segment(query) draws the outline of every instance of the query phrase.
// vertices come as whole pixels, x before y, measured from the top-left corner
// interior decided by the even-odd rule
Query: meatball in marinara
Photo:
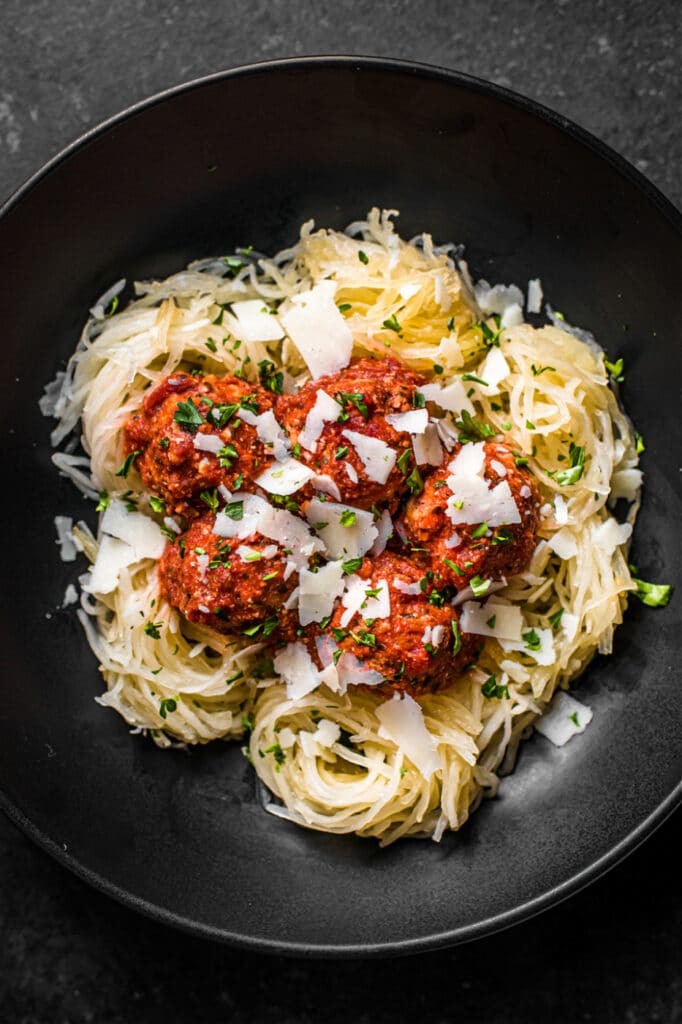
[[[356,360],[344,371],[306,383],[296,395],[283,395],[277,399],[276,414],[297,457],[319,474],[329,476],[340,493],[335,499],[364,510],[376,506],[394,509],[408,489],[406,481],[414,464],[409,433],[397,429],[387,421],[386,416],[410,411],[420,404],[415,392],[426,382],[423,377],[392,358],[377,360],[364,358]],[[309,486],[305,496],[312,497],[317,489]]]
[[[482,442],[458,447],[444,464],[426,479],[422,493],[408,500],[401,524],[408,541],[415,550],[425,549],[434,572],[436,585],[445,583],[462,590],[477,576],[484,580],[496,580],[523,570],[527,565],[535,548],[541,501],[532,476],[524,466],[524,461],[507,443]]]
[[[376,557],[364,559],[353,589],[358,591],[360,607],[349,615],[352,607],[337,606],[328,629],[340,649],[351,654],[384,677],[384,683],[372,689],[376,692],[404,691],[413,694],[431,691],[453,683],[475,656],[481,640],[460,633],[457,610],[434,587],[432,581],[418,564],[399,555],[387,551]],[[380,617],[378,611],[390,613]]]
[[[166,546],[159,564],[160,592],[190,621],[209,627],[221,633],[240,633],[258,642],[293,637],[299,624],[297,610],[286,610],[283,606],[298,583],[298,577],[280,546],[255,532],[243,539],[227,539],[214,533],[215,517],[211,512],[194,521],[186,532]]]
[[[165,501],[167,513],[192,517],[204,507],[200,494],[223,483],[229,490],[252,486],[253,479],[272,461],[272,451],[259,440],[256,428],[239,417],[241,411],[252,416],[264,413],[272,408],[274,398],[263,388],[229,375],[221,377],[173,373],[146,394],[139,411],[129,418],[124,427],[125,455],[137,452],[135,465],[146,488]]]

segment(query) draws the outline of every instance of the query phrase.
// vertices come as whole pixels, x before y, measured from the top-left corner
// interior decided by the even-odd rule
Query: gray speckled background
[[[390,1022],[596,1022],[637,1024],[682,1021],[679,892],[673,892],[681,824],[679,811],[641,848],[606,877],[561,906],[508,932],[465,947],[400,961],[331,964],[258,957],[210,945],[141,919],[86,887],[26,841],[4,818],[0,820],[0,1020],[15,1024],[79,1024],[85,1022],[171,1021],[357,1024]],[[613,146],[676,203],[681,200],[680,53],[682,34],[679,0],[625,2],[452,0],[292,3],[285,0],[187,3],[140,0],[56,2],[52,0],[3,0],[0,39],[0,200],[65,144],[102,119],[160,89],[192,77],[254,60],[318,53],[365,53],[414,59],[455,68],[510,87],[560,111]]]

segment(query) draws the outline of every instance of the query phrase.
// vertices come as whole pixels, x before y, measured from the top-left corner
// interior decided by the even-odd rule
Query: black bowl
[[[372,841],[305,832],[262,811],[253,773],[234,743],[189,752],[161,752],[93,702],[102,681],[72,610],[58,610],[66,584],[83,570],[57,561],[52,516],[93,514],[50,464],[49,423],[38,414],[37,398],[72,349],[91,301],[115,279],[165,275],[198,257],[249,244],[268,252],[293,240],[303,219],[340,228],[373,205],[397,207],[403,236],[430,229],[438,240],[464,241],[475,275],[522,283],[539,274],[547,295],[573,322],[590,327],[611,354],[625,357],[627,407],[646,440],[646,493],[632,554],[643,575],[679,584],[680,420],[680,217],[658,192],[613,152],[563,119],[497,87],[455,73],[383,60],[323,58],[256,65],[191,83],[141,104],[86,136],[41,171],[5,206],[0,223],[4,359],[1,457],[6,491],[2,514],[6,574],[1,624],[5,666],[0,719],[1,806],[27,834],[74,872],[135,909],[198,933],[264,950],[332,955],[412,951],[467,940],[521,920],[579,889],[633,849],[672,810],[680,794],[679,601],[660,611],[634,605],[617,635],[614,655],[592,663],[580,684],[580,695],[596,713],[588,732],[558,750],[538,736],[524,746],[516,771],[461,831],[440,843],[405,841],[383,851]]]

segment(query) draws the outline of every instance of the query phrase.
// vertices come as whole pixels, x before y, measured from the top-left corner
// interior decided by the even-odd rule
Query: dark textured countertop
[[[0,816],[0,1020],[15,1024],[156,1021],[370,1024],[394,1021],[633,1023],[682,1021],[681,909],[676,871],[682,819],[679,812],[622,864],[571,900],[511,930],[466,946],[403,960],[331,963],[281,959],[233,951],[165,929],[118,906],[60,868]],[[284,0],[185,4],[152,0],[122,0],[114,5],[102,1],[4,0],[0,38],[0,200],[69,141],[104,118],[158,90],[195,76],[260,59],[319,53],[366,53],[413,59],[455,68],[516,89],[577,121],[625,156],[675,203],[681,198],[680,63],[681,26],[678,0],[558,0],[554,3],[526,0],[506,5],[484,0],[372,3],[349,0],[289,3]]]

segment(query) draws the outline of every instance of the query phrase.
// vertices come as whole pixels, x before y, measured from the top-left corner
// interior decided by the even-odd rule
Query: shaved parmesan
[[[413,698],[406,694],[402,698],[396,693],[392,698],[377,707],[376,714],[381,724],[379,735],[393,741],[426,780],[430,779],[434,772],[441,768],[441,762],[438,753],[436,739],[427,730],[421,708]]]
[[[367,686],[380,685],[384,680],[382,674],[368,666],[360,659],[348,652],[344,652],[337,663],[338,680],[341,685],[341,692],[345,692],[347,685],[363,685]]]
[[[302,447],[312,452],[316,452],[317,442],[326,422],[336,422],[341,412],[341,405],[323,390],[317,392],[315,403],[307,415],[304,427],[298,437],[298,441]]]
[[[523,311],[521,305],[517,303],[512,303],[505,308],[501,316],[500,323],[500,328],[506,328],[519,325],[523,323]]]
[[[614,502],[619,499],[623,498],[631,502],[636,500],[640,489],[642,485],[643,475],[641,470],[637,469],[623,469],[613,473],[611,480],[610,502]]]
[[[511,373],[511,368],[505,357],[499,348],[493,346],[488,353],[484,361],[479,368],[476,375],[486,381],[486,386],[480,386],[480,390],[487,395],[498,395],[500,392],[498,385],[503,380]]]
[[[390,617],[390,597],[386,580],[381,580],[377,582],[365,580],[356,575],[351,575],[346,582],[346,590],[342,598],[342,605],[346,609],[342,615],[340,622],[342,628],[346,628],[356,613],[360,613],[364,621]],[[375,590],[379,592],[374,596],[370,596]]]
[[[526,308],[529,313],[540,313],[542,307],[543,291],[540,279],[532,279],[528,281],[527,292],[527,299]]]
[[[421,290],[421,286],[417,284],[409,283],[401,286],[399,290],[399,294],[404,301],[408,301]]]
[[[337,283],[325,279],[306,292],[293,296],[288,310],[281,314],[281,321],[289,337],[303,358],[314,379],[324,375],[338,372],[349,364],[352,352],[353,342],[352,334],[334,301]]]
[[[559,526],[565,526],[568,522],[568,505],[563,496],[557,494],[554,499],[554,504],[555,520]]]
[[[564,612],[561,618],[561,627],[568,641],[575,639],[580,621],[579,617],[577,615],[566,612]]]
[[[195,450],[217,454],[225,445],[224,440],[218,434],[196,433],[193,438],[193,445]]]
[[[419,581],[409,584],[397,577],[394,577],[392,584],[395,590],[405,595],[414,596],[421,594],[421,589]]]
[[[382,553],[385,549],[388,541],[393,535],[393,523],[390,515],[387,510],[383,510],[381,517],[376,523],[378,535],[368,553],[375,557]]]
[[[567,560],[577,555],[578,549],[576,540],[570,529],[564,527],[552,535],[547,542],[552,550],[563,560]]]
[[[562,746],[576,735],[584,731],[593,718],[593,711],[563,691],[558,691],[544,714],[535,722],[535,730],[547,738],[556,746]]]
[[[438,347],[438,358],[448,367],[454,369],[461,367],[464,361],[461,349],[458,342],[455,334],[453,333],[441,338]]]
[[[454,524],[475,524],[485,522],[491,527],[521,523],[521,517],[507,480],[502,480],[491,489],[484,477],[485,459],[484,442],[465,444],[456,457],[449,465],[450,475],[447,479],[447,484],[453,494],[447,499],[446,514]]]
[[[341,493],[335,481],[331,476],[324,474],[314,474],[312,478],[312,482],[317,491],[328,494],[337,501],[341,501]]]
[[[385,419],[395,430],[400,432],[404,431],[413,434],[423,434],[427,428],[429,420],[427,409],[417,409],[401,413],[387,415]]]
[[[119,539],[104,535],[100,542],[96,559],[90,573],[89,578],[82,588],[87,592],[104,595],[110,593],[115,590],[119,582],[120,571],[138,560],[135,551],[131,545]]]
[[[476,283],[474,291],[477,303],[483,313],[487,316],[494,314],[503,314],[507,308],[514,305],[523,306],[524,296],[520,289],[514,284],[507,286],[500,284],[492,286],[486,281],[482,279]]]
[[[78,602],[78,591],[73,583],[69,583],[66,587],[62,603],[62,609]]]
[[[289,456],[289,445],[286,437],[275,417],[274,412],[270,409],[258,416],[246,409],[240,409],[237,414],[239,418],[250,425],[255,427],[259,439],[267,447],[271,449],[276,459],[281,461]]]
[[[348,559],[364,556],[373,545],[379,533],[374,523],[374,518],[371,512],[332,502],[323,502],[311,501],[306,504],[304,511],[305,517],[310,524],[314,525],[324,522],[324,526],[317,529],[317,535],[328,556],[333,559]],[[347,526],[342,525],[341,517],[350,512],[355,514],[354,522]]]
[[[412,436],[412,443],[415,459],[418,465],[426,465],[439,466],[443,458],[443,451],[438,436],[438,430],[436,424],[429,424],[423,434],[416,434]]]
[[[382,484],[386,482],[396,462],[397,454],[395,450],[381,440],[352,430],[343,430],[342,435],[350,441],[363,464],[366,473],[370,480]]]
[[[312,622],[319,622],[332,614],[335,600],[340,597],[344,587],[342,564],[341,560],[329,562],[314,573],[306,569],[301,570],[299,576],[299,619],[302,627]]]
[[[492,598],[484,604],[468,601],[463,604],[460,622],[462,632],[520,642],[524,624],[521,610],[518,606],[509,604],[498,599]]]
[[[246,342],[273,341],[281,339],[285,334],[277,317],[268,310],[264,303],[263,299],[250,299],[231,303],[231,311],[238,321],[238,328],[236,332],[241,339]]]
[[[67,516],[54,516],[54,523],[57,533],[57,538],[56,542],[60,549],[60,556],[63,562],[72,562],[76,559],[78,552],[78,548],[72,535],[73,519]]]
[[[461,535],[455,532],[450,537],[446,539],[445,543],[445,547],[449,549],[455,548],[461,545],[462,541]]]
[[[320,746],[328,748],[338,741],[341,735],[341,727],[336,723],[326,719],[319,719],[314,737],[315,740]]]
[[[432,402],[441,409],[459,414],[465,410],[474,416],[475,410],[467,395],[465,386],[460,379],[456,379],[444,386],[436,382],[423,385],[417,390],[427,401]]]
[[[354,466],[350,463],[346,461],[344,464],[347,475],[349,479],[352,483],[358,483],[359,479],[357,472]]]
[[[291,561],[295,567],[305,566],[309,557],[323,548],[322,542],[312,535],[305,522],[299,517],[283,509],[276,509],[264,499],[256,495],[239,493],[234,496],[234,503],[242,502],[242,519],[233,519],[222,510],[216,516],[212,533],[227,538],[238,537],[243,539],[254,533],[259,533],[291,551]]]
[[[287,689],[287,695],[290,700],[297,700],[316,689],[319,684],[319,673],[305,645],[298,641],[287,645],[274,656],[273,663],[275,671],[285,682]]]
[[[555,658],[552,629],[543,629],[536,626],[532,628],[541,644],[538,650],[531,649],[525,639],[523,634],[520,642],[506,640],[498,638],[499,643],[506,652],[517,651],[535,660],[538,665],[548,666],[554,664]]]
[[[123,501],[112,497],[103,515],[101,522],[101,528],[104,533],[123,541],[130,545],[135,551],[136,560],[147,558],[159,559],[165,547],[165,540],[156,522],[144,514],[136,512],[129,512]]]
[[[269,467],[254,480],[256,484],[270,493],[280,495],[289,495],[294,493],[302,487],[315,476],[314,472],[302,463],[293,458],[289,457],[273,464]]]
[[[618,524],[615,519],[609,518],[594,528],[592,535],[594,545],[602,550],[608,555],[612,554],[619,546],[625,543],[630,537],[632,533],[632,527],[630,523]]]

